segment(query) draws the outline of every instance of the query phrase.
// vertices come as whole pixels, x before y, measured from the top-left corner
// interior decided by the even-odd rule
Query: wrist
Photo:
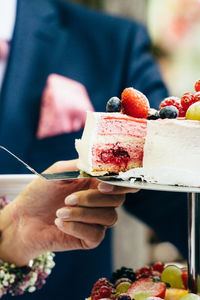
[[[16,265],[16,266],[20,266],[27,265],[32,257],[27,257],[26,252],[26,248],[22,241],[22,240],[21,236],[23,232],[22,227],[20,230],[20,221],[19,223],[20,218],[17,212],[18,211],[16,205],[18,204],[14,201],[4,207],[0,212],[0,259],[9,263],[12,263]]]

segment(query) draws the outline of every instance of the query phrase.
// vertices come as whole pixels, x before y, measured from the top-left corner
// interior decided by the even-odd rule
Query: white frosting
[[[200,172],[200,122],[188,121],[182,120],[176,120],[164,119],[166,120],[152,121],[148,122],[147,130],[147,134],[144,147],[143,167],[150,169],[168,168],[177,169],[185,169],[189,171]]]
[[[154,183],[172,185],[176,185],[200,187],[200,122],[196,121],[175,120],[165,119],[166,120],[148,121],[147,134],[144,147],[143,168],[133,169],[124,173],[120,173],[120,177],[124,180],[139,178],[150,183]]]
[[[92,170],[92,156],[91,149],[97,130],[97,120],[100,116],[100,114],[91,112],[87,112],[87,117],[82,137],[81,139],[76,139],[75,142],[75,147],[79,155],[79,159],[77,165],[79,169],[87,173],[91,174]]]
[[[129,180],[133,182],[137,179],[141,179],[143,181],[150,183],[154,183],[166,185],[190,186],[193,187],[200,187],[200,179],[199,172],[193,172],[186,169],[178,169],[163,167],[162,167],[158,169],[138,168],[132,169],[126,172],[120,172],[119,177],[120,179],[125,180]]]

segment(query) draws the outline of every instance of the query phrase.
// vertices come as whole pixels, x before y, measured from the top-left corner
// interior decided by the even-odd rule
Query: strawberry
[[[150,108],[148,99],[147,98],[144,94],[137,90],[133,88],[126,88],[122,93],[121,99],[122,107],[122,113],[124,113],[133,117],[140,118],[147,118],[149,109]]]
[[[186,110],[190,107],[189,106],[196,102],[193,93],[189,92],[186,93],[185,92],[181,98],[181,104],[184,110]]]
[[[128,295],[130,295],[133,299],[134,297],[134,295],[140,292],[146,292],[152,296],[155,297],[165,298],[166,284],[163,282],[154,282],[153,279],[149,278],[141,278],[133,283],[128,290]]]
[[[188,286],[188,273],[186,269],[183,269],[182,272],[182,278],[184,285],[184,286],[187,290]]]
[[[196,92],[199,92],[200,90],[200,80],[198,80],[197,82],[196,80],[194,87]]]

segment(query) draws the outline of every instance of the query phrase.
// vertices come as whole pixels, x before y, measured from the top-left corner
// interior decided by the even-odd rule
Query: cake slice
[[[142,167],[144,146],[147,129],[147,120],[135,118],[119,113],[106,113],[88,112],[85,126],[82,138],[80,140],[76,140],[76,146],[79,156],[78,168],[92,175],[102,175],[106,173],[118,173],[121,171],[126,171],[133,168]]]

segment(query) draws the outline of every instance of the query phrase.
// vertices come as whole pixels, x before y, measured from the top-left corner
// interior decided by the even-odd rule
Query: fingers
[[[113,185],[105,183],[106,182],[102,182],[98,184],[98,190],[102,193],[107,193],[118,194],[135,193],[139,191],[139,189],[127,188]]]
[[[75,222],[66,222],[61,219],[57,219],[56,218],[55,223],[59,228],[61,231],[80,240],[83,249],[91,249],[96,247],[100,244],[104,237],[105,233],[105,227],[101,225],[97,225],[93,224],[93,225],[83,223]]]
[[[70,221],[79,222],[90,224],[97,224],[109,227],[113,226],[116,223],[117,219],[117,214],[114,208],[92,208],[72,207],[64,207],[60,209],[59,209],[56,214],[61,221],[72,222]]]
[[[108,194],[103,194],[96,190],[90,189],[91,190],[80,191],[72,194],[68,196],[65,200],[65,204],[69,206],[73,206],[92,207],[118,207],[122,205],[125,199],[125,195],[121,194],[112,194],[106,195]]]

